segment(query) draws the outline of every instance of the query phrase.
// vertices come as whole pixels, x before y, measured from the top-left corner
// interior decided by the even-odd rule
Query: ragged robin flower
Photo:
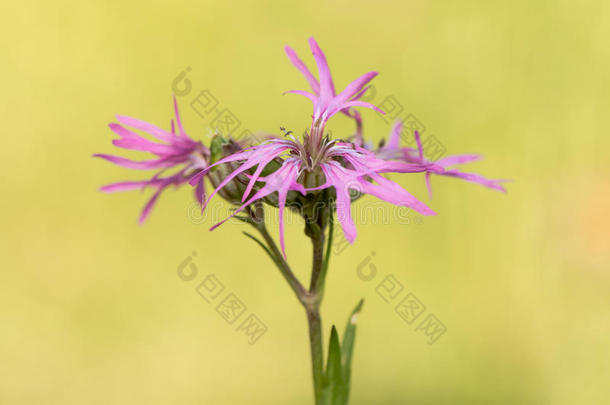
[[[296,90],[288,92],[303,95],[313,102],[312,124],[299,140],[281,126],[284,136],[268,136],[256,145],[244,148],[245,144],[216,133],[208,148],[186,136],[174,101],[178,133],[173,120],[170,132],[141,121],[121,116],[109,127],[121,138],[113,141],[114,145],[125,149],[148,152],[157,156],[154,160],[134,161],[122,157],[100,154],[96,156],[127,168],[158,171],[149,180],[120,182],[101,187],[106,192],[151,188],[156,189],[141,213],[140,222],[144,221],[163,190],[172,185],[179,186],[187,182],[194,186],[196,198],[204,209],[216,193],[236,207],[233,216],[245,210],[238,218],[258,229],[261,239],[247,232],[243,233],[259,244],[278,268],[306,312],[308,325],[315,404],[347,405],[349,397],[350,373],[357,316],[362,309],[363,299],[358,303],[350,316],[341,344],[335,325],[331,330],[328,355],[324,355],[320,307],[323,297],[333,238],[334,216],[338,219],[346,239],[352,244],[357,233],[350,206],[359,195],[370,194],[389,203],[410,208],[424,215],[436,215],[433,211],[396,183],[383,176],[389,173],[423,173],[431,194],[430,179],[432,174],[459,178],[491,188],[504,191],[500,180],[489,180],[476,174],[459,171],[453,167],[479,158],[475,155],[456,155],[433,161],[426,157],[418,132],[414,133],[417,149],[399,146],[400,122],[393,127],[388,142],[375,149],[362,138],[362,116],[355,108],[369,108],[383,114],[379,107],[361,100],[377,72],[369,72],[352,81],[342,92],[336,92],[326,57],[312,37],[309,43],[319,74],[314,76],[292,48],[285,47],[288,57],[309,82],[312,92]],[[286,208],[297,211],[306,221],[305,233],[312,241],[312,267],[309,289],[296,276],[287,260],[284,239],[284,217]],[[325,128],[329,119],[337,113],[345,114],[356,121],[356,135],[345,139],[331,139]],[[279,209],[280,250],[265,226],[263,202]],[[207,199],[204,182],[206,177],[215,188]],[[154,142],[133,131],[138,130],[156,138]],[[229,218],[211,227],[215,229]],[[325,357],[329,360],[324,368]]]
[[[125,181],[105,185],[100,189],[105,192],[116,192],[120,191],[154,189],[154,193],[145,205],[140,215],[139,222],[143,223],[149,215],[162,192],[170,186],[178,187],[186,183],[193,173],[207,167],[210,155],[209,149],[200,142],[195,141],[186,134],[181,121],[176,101],[174,97],[175,122],[171,120],[171,133],[152,124],[136,119],[124,116],[117,116],[118,123],[109,123],[110,129],[121,138],[112,141],[115,146],[125,149],[147,152],[157,156],[152,160],[136,161],[118,156],[103,154],[95,154],[94,156],[104,159],[122,167],[139,170],[158,170],[149,180]],[[195,185],[194,195],[197,201],[203,203],[205,199],[205,188],[204,181],[202,177]],[[141,131],[156,139],[156,143],[140,135],[127,127]],[[166,172],[178,169],[173,174]],[[175,124],[179,129],[176,133]]]
[[[467,163],[481,159],[481,155],[470,154],[446,156],[435,161],[431,161],[425,157],[424,151],[420,135],[418,131],[414,131],[414,139],[418,148],[401,147],[399,146],[402,129],[402,122],[397,121],[392,128],[387,142],[374,152],[376,156],[385,160],[401,161],[406,163],[420,165],[425,173],[425,179],[430,198],[432,198],[431,177],[432,174],[437,175],[458,178],[495,190],[506,192],[506,189],[500,184],[509,180],[500,179],[488,179],[479,174],[466,172],[453,168],[455,166]]]
[[[250,179],[242,198],[243,204],[232,214],[235,215],[254,202],[274,193],[278,195],[280,239],[282,250],[285,255],[284,236],[284,210],[288,192],[297,191],[303,194],[325,189],[334,191],[337,217],[343,229],[346,239],[351,243],[355,240],[357,231],[351,215],[351,199],[350,190],[373,195],[383,200],[397,205],[409,207],[424,215],[435,215],[433,211],[396,183],[380,175],[387,172],[424,172],[424,165],[378,159],[373,153],[355,144],[339,140],[330,140],[324,133],[325,124],[335,113],[355,107],[366,107],[382,112],[376,106],[359,100],[367,85],[378,73],[368,72],[352,82],[341,93],[336,94],[325,55],[312,37],[309,42],[319,73],[319,92],[315,94],[298,90],[290,92],[305,96],[313,102],[314,110],[310,130],[304,136],[302,142],[289,134],[287,139],[272,139],[224,158],[202,170],[190,180],[192,185],[198,184],[214,166],[230,162],[240,162],[239,166],[211,193],[206,203],[221,189],[238,175],[247,173]],[[281,166],[271,174],[260,176],[266,165],[279,158],[283,159]],[[227,219],[211,227],[215,229]]]
[[[305,63],[300,59],[295,51],[290,47],[286,45],[285,51],[292,64],[301,72],[308,82],[315,97],[321,97],[321,87],[319,81],[311,72]],[[334,84],[325,56],[322,52],[313,38],[309,38],[310,46],[317,62],[321,59],[317,66],[323,65],[325,72],[324,76],[326,81],[325,86],[332,98],[336,96]],[[363,142],[362,133],[362,117],[358,111],[349,107],[347,107],[340,110],[340,112],[354,119],[356,124],[356,132],[353,141],[356,145],[361,146]],[[361,98],[365,94],[369,86],[361,88],[363,89],[351,98],[355,101]],[[372,72],[366,75],[376,76],[377,72]],[[303,94],[305,95],[309,97],[309,94]]]

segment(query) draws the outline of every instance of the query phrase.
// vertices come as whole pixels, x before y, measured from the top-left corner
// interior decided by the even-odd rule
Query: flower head
[[[117,116],[119,123],[111,123],[109,128],[121,138],[113,141],[114,145],[121,148],[148,152],[157,156],[153,160],[135,161],[117,156],[102,154],[93,155],[124,167],[141,170],[158,170],[149,180],[125,181],[102,186],[102,190],[108,192],[152,188],[156,189],[142,211],[140,223],[146,219],[161,193],[170,185],[179,186],[187,182],[195,187],[195,195],[203,209],[217,193],[237,207],[230,219],[254,202],[261,200],[278,207],[281,249],[285,256],[284,231],[284,210],[287,206],[297,207],[312,194],[323,199],[326,204],[332,204],[347,240],[352,244],[358,234],[351,214],[351,205],[355,194],[370,194],[389,203],[410,208],[424,215],[436,215],[433,211],[396,183],[384,177],[383,173],[425,173],[428,189],[431,194],[430,175],[434,174],[461,178],[491,188],[504,191],[500,180],[489,180],[477,174],[461,172],[450,167],[478,159],[476,155],[451,156],[432,162],[425,158],[419,134],[415,131],[416,149],[399,147],[399,135],[402,123],[398,123],[393,127],[388,143],[374,151],[362,142],[362,120],[355,107],[370,108],[383,113],[378,107],[360,99],[377,72],[368,72],[350,83],[337,95],[326,57],[314,39],[310,37],[309,44],[318,69],[318,80],[289,46],[285,48],[288,57],[309,82],[312,92],[297,90],[287,92],[305,96],[313,102],[312,125],[300,141],[287,131],[284,137],[269,136],[262,143],[244,149],[243,144],[225,139],[219,135],[213,137],[211,150],[188,136],[182,126],[175,97],[175,121],[171,121],[171,133],[134,118]],[[356,138],[353,142],[329,138],[324,131],[326,122],[338,112],[354,118],[357,124]],[[214,186],[213,192],[206,198],[204,181],[206,176]],[[155,138],[155,143],[126,127],[144,132]],[[214,229],[225,222],[228,218],[210,228]],[[171,169],[176,169],[173,174],[165,174]],[[299,199],[299,194],[307,198]]]
[[[385,161],[375,157],[374,153],[350,143],[340,142],[336,140],[323,139],[322,146],[313,157],[308,147],[311,136],[306,136],[306,142],[302,143],[296,139],[273,139],[220,160],[200,172],[191,179],[191,184],[195,184],[216,165],[239,161],[241,165],[232,173],[210,194],[208,201],[226,184],[237,176],[255,168],[252,174],[248,174],[250,180],[242,199],[243,204],[231,216],[235,215],[254,202],[276,192],[278,196],[280,239],[281,249],[285,252],[283,233],[284,229],[284,211],[287,196],[290,191],[297,191],[304,195],[308,192],[330,189],[334,192],[337,217],[343,229],[346,238],[351,244],[355,240],[357,232],[351,215],[351,191],[374,195],[383,200],[397,205],[409,207],[424,215],[434,215],[435,213],[396,183],[385,178],[379,174],[392,171],[409,172],[420,172],[424,170],[420,165],[406,163]],[[261,176],[262,171],[272,161],[279,158],[283,159],[279,169],[265,176]],[[321,173],[323,180],[322,184],[307,184],[306,176],[315,176]],[[257,183],[264,183],[252,194],[251,192]],[[214,229],[225,222],[228,218],[210,228]]]
[[[399,147],[399,135],[402,129],[402,122],[398,121],[394,125],[392,129],[387,143],[380,148],[375,152],[376,156],[383,159],[400,161],[420,166],[425,173],[425,179],[430,198],[432,198],[431,180],[430,179],[432,174],[458,178],[481,185],[488,188],[506,192],[506,189],[500,184],[509,181],[500,179],[488,179],[478,174],[463,172],[451,167],[463,164],[481,159],[481,156],[473,154],[447,156],[436,161],[430,161],[425,156],[424,151],[419,132],[415,131],[414,136],[417,148]]]
[[[388,172],[425,172],[424,165],[395,161],[387,161],[376,157],[374,153],[363,148],[356,144],[338,140],[330,140],[324,133],[324,125],[337,112],[360,106],[382,111],[374,105],[358,100],[366,89],[366,85],[378,73],[370,72],[353,81],[340,93],[336,95],[326,58],[312,37],[309,43],[318,67],[320,80],[319,84],[290,47],[286,51],[295,65],[305,74],[314,92],[294,91],[311,99],[314,105],[314,112],[310,131],[304,135],[302,142],[288,133],[286,138],[270,139],[260,144],[226,157],[202,170],[189,181],[195,185],[215,166],[228,163],[240,162],[239,167],[226,177],[210,195],[204,206],[221,189],[238,176],[247,175],[250,179],[242,198],[243,203],[232,215],[236,215],[252,203],[277,192],[279,212],[280,242],[284,255],[284,210],[289,192],[309,193],[329,189],[335,202],[337,216],[347,240],[351,243],[355,240],[357,232],[351,215],[351,195],[353,191],[373,195],[387,202],[412,208],[423,215],[434,215],[435,213],[396,183],[385,178],[380,174]],[[266,175],[262,174],[267,165],[276,160],[281,160],[280,168]],[[211,227],[215,229],[227,219]]]
[[[138,181],[124,181],[106,185],[100,188],[105,192],[115,192],[139,189],[143,190],[151,186],[155,191],[142,210],[139,221],[143,223],[150,213],[161,193],[171,185],[177,187],[187,182],[194,172],[207,167],[210,154],[209,149],[200,143],[190,138],[185,132],[180,119],[177,103],[174,97],[175,122],[171,120],[171,132],[161,129],[154,125],[140,120],[124,116],[117,116],[118,123],[110,123],[109,128],[121,138],[112,141],[115,146],[125,149],[147,152],[157,156],[156,158],[142,161],[134,161],[123,157],[104,154],[95,154],[94,156],[104,159],[125,168],[141,170],[158,170],[150,179]],[[195,197],[201,204],[205,199],[205,188],[203,178],[195,184]],[[156,139],[156,143],[140,135],[127,127],[144,132]],[[178,170],[172,174],[165,174],[174,167]],[[178,127],[178,134],[175,130],[175,123]]]
[[[319,140],[322,136],[325,122],[337,112],[341,112],[350,117],[354,118],[357,124],[356,143],[360,146],[362,138],[362,122],[360,114],[352,108],[357,106],[371,108],[383,114],[385,113],[374,105],[360,100],[369,87],[366,85],[379,73],[372,71],[361,76],[349,84],[342,92],[337,95],[335,89],[334,84],[325,55],[320,48],[314,38],[309,38],[309,44],[319,71],[319,82],[292,48],[285,46],[286,54],[293,64],[303,74],[310,85],[313,93],[300,90],[287,91],[286,93],[293,93],[302,95],[310,99],[314,105],[314,110],[312,128],[312,134],[316,134]]]

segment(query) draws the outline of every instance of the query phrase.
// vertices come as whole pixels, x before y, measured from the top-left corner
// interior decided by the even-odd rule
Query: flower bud
[[[210,165],[225,157],[238,152],[242,149],[238,143],[231,139],[227,139],[218,134],[213,137],[210,146]],[[219,190],[218,193],[222,198],[234,205],[241,205],[242,197],[245,191],[249,179],[244,175],[240,174],[235,178]],[[224,179],[239,167],[239,162],[229,162],[213,167],[207,175],[215,189],[217,188]]]

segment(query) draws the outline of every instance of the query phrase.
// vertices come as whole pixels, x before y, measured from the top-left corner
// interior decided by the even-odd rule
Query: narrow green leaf
[[[321,290],[320,294],[323,294],[324,284],[325,279],[329,264],[333,239],[334,227],[334,217],[332,212],[330,212],[328,222],[328,233],[327,244],[323,263],[320,277],[318,278],[323,282],[319,289]]]
[[[351,365],[354,346],[357,319],[362,309],[364,302],[362,298],[352,312],[347,322],[343,338],[342,348],[341,352],[342,356],[343,382],[344,391],[342,392],[346,405],[349,395],[351,376]]]
[[[344,390],[343,383],[341,359],[341,350],[337,330],[333,324],[331,331],[327,365],[325,373],[325,380],[323,396],[325,404],[332,405],[336,405],[343,404],[343,402],[339,402],[341,395]]]
[[[341,375],[341,351],[338,334],[336,329],[333,324],[331,331],[329,346],[329,350],[327,367],[327,371],[329,378],[336,381]]]
[[[263,242],[253,235],[249,233],[244,231],[243,234],[256,242],[269,256],[275,264],[279,264],[277,260],[270,250]]]

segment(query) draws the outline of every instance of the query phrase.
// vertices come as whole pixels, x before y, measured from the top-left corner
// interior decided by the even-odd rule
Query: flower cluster
[[[459,178],[501,191],[506,191],[501,185],[502,180],[489,180],[477,174],[460,171],[452,167],[480,158],[476,155],[459,155],[446,157],[434,162],[425,159],[419,133],[414,133],[417,149],[400,146],[399,137],[402,123],[398,122],[393,126],[388,141],[377,149],[367,146],[362,137],[362,119],[356,107],[370,108],[383,113],[378,107],[361,100],[376,72],[369,72],[357,78],[337,94],[326,57],[314,39],[310,38],[309,43],[318,71],[317,79],[291,47],[285,48],[289,59],[305,77],[312,91],[294,90],[286,92],[305,96],[313,102],[312,124],[301,140],[288,133],[281,137],[271,137],[259,144],[247,147],[241,146],[210,162],[210,151],[204,146],[188,137],[182,127],[176,105],[176,119],[180,133],[175,134],[173,120],[171,133],[132,118],[118,117],[118,122],[146,132],[162,142],[154,143],[117,124],[110,124],[111,129],[122,138],[112,142],[118,147],[151,152],[159,157],[154,160],[137,162],[114,156],[96,155],[119,165],[134,169],[162,169],[149,180],[117,183],[102,187],[103,191],[118,191],[153,187],[157,190],[144,209],[140,221],[145,219],[160,193],[170,185],[181,185],[188,181],[196,190],[195,194],[203,209],[217,193],[226,198],[223,192],[227,187],[239,186],[241,198],[229,200],[237,206],[232,216],[236,215],[255,202],[273,196],[279,211],[280,243],[285,256],[284,231],[284,210],[291,197],[297,193],[303,196],[323,191],[334,208],[347,241],[354,242],[357,232],[351,213],[352,196],[354,192],[369,194],[393,204],[408,207],[423,215],[435,215],[434,211],[396,183],[384,177],[384,173],[423,173],[431,196],[430,178],[432,174]],[[356,135],[347,140],[331,139],[325,133],[325,125],[331,117],[339,112],[353,118],[356,123]],[[214,190],[205,199],[204,178],[212,179],[212,175],[218,167],[224,167],[223,178],[214,177]],[[176,174],[162,177],[166,169],[181,166]],[[225,222],[228,218],[210,228],[214,229]]]
[[[105,192],[113,192],[151,188],[156,190],[143,209],[140,216],[140,223],[145,221],[162,192],[172,185],[176,187],[186,183],[193,173],[207,167],[210,154],[209,149],[200,142],[195,141],[186,134],[181,121],[176,100],[174,99],[175,121],[171,120],[171,133],[152,124],[136,119],[124,116],[117,116],[118,123],[109,123],[110,129],[121,138],[112,141],[115,146],[125,149],[148,152],[157,156],[154,160],[136,161],[117,156],[96,153],[93,157],[99,157],[120,166],[131,169],[144,170],[158,170],[149,180],[137,181],[125,181],[102,186],[101,190]],[[195,184],[195,199],[201,203],[205,201],[205,186],[203,178]],[[156,139],[156,143],[125,127],[127,126],[143,132]],[[175,173],[167,175],[166,171],[177,168]],[[179,133],[174,131],[177,123]]]
[[[432,198],[432,192],[430,180],[431,174],[459,178],[482,185],[488,188],[506,192],[506,189],[500,184],[509,181],[500,179],[488,179],[476,173],[468,173],[460,171],[456,169],[449,169],[452,167],[481,159],[481,155],[468,154],[447,156],[434,162],[428,160],[425,157],[420,135],[416,130],[414,133],[414,138],[416,142],[417,149],[399,146],[399,135],[402,130],[402,122],[397,122],[392,129],[387,143],[375,151],[376,156],[386,160],[395,160],[420,165],[425,173],[425,179],[430,198]]]

